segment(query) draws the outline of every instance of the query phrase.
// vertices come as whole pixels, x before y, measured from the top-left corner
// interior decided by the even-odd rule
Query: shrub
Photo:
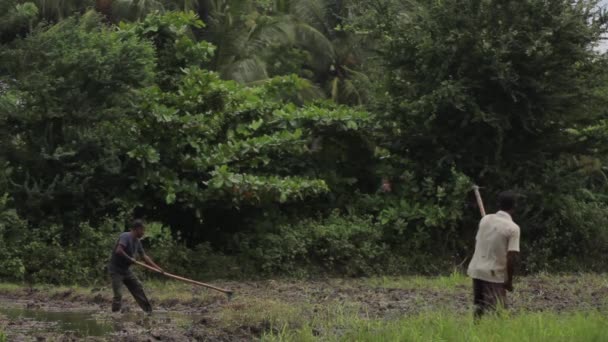
[[[17,213],[14,209],[8,208],[8,201],[9,197],[6,194],[0,197],[0,278],[9,278],[15,280],[22,280],[25,274],[25,266],[22,259],[18,256],[23,243],[28,235],[27,224]]]
[[[215,250],[207,243],[198,244],[193,247],[188,247],[182,238],[180,233],[172,234],[170,228],[157,222],[151,222],[146,225],[146,235],[142,240],[146,253],[150,255],[156,263],[168,272],[198,279],[223,278],[231,278],[236,277],[240,274],[241,270],[234,256],[227,256]]]
[[[308,219],[295,224],[286,224],[278,226],[276,230],[264,232],[243,239],[243,251],[244,257],[251,258],[255,264],[266,274],[286,273],[295,274],[304,270],[317,270],[327,273],[338,273],[352,276],[374,274],[377,263],[382,257],[385,250],[382,240],[382,231],[380,226],[373,222],[371,217],[341,216],[338,212],[334,212],[329,217],[316,220]]]

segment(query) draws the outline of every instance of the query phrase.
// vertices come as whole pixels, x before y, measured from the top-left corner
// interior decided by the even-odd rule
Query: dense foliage
[[[441,272],[463,263],[470,254],[478,215],[470,191],[472,183],[481,184],[490,210],[493,195],[509,187],[523,194],[518,220],[523,229],[524,260],[527,271],[590,269],[605,269],[600,255],[608,239],[608,190],[605,172],[608,104],[607,56],[596,48],[606,31],[605,17],[592,1],[526,1],[505,4],[491,0],[469,1],[243,1],[232,7],[225,1],[69,1],[50,9],[45,2],[12,0],[0,4],[0,194],[0,278],[63,283],[101,280],[114,239],[132,217],[144,217],[151,222],[146,247],[168,269],[199,277],[230,277],[279,274],[302,275],[326,274],[365,275],[378,273]]]
[[[587,257],[599,250],[606,239],[606,180],[603,167],[606,155],[605,133],[601,133],[608,111],[607,94],[606,57],[595,50],[606,27],[605,19],[593,9],[597,2],[543,1],[527,1],[504,4],[492,1],[406,3],[399,1],[367,2],[366,22],[360,25],[369,30],[379,51],[381,70],[389,70],[379,91],[383,93],[373,108],[385,124],[382,144],[403,163],[404,157],[419,174],[429,176],[429,169],[438,178],[453,167],[490,189],[490,194],[506,188],[517,189],[523,196],[523,207],[518,220],[524,229],[528,266],[533,269],[551,268],[580,256]],[[367,27],[382,20],[387,24]],[[582,256],[577,250],[586,250]]]

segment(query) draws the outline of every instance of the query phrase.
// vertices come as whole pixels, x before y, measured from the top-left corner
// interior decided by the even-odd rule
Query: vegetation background
[[[608,57],[601,48],[608,18],[598,1],[398,0],[34,0],[5,0],[0,3],[0,272],[1,280],[55,283],[94,283],[104,279],[106,264],[115,239],[133,217],[144,217],[149,223],[145,245],[151,255],[169,270],[197,278],[246,278],[282,275],[303,277],[329,275],[354,276],[450,272],[470,257],[479,214],[470,190],[473,183],[481,185],[488,209],[495,210],[492,200],[499,191],[509,188],[523,194],[516,220],[522,226],[524,271],[606,271],[605,250],[608,243],[608,178],[606,174],[608,126]]]

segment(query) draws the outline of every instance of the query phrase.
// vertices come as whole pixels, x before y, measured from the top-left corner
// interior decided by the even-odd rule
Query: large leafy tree
[[[20,3],[15,0],[8,0],[0,3],[0,44],[11,42],[16,36],[23,35],[30,31],[36,22],[37,22],[39,11],[35,4],[30,2]]]
[[[234,220],[236,208],[259,208],[305,201],[365,178],[367,170],[340,169],[352,158],[365,158],[368,145],[362,134],[371,121],[367,113],[341,107],[295,106],[289,102],[307,83],[295,77],[278,78],[260,87],[246,88],[233,81],[223,81],[217,73],[203,68],[212,57],[215,48],[207,42],[197,42],[192,31],[203,26],[193,13],[171,13],[151,15],[141,22],[123,25],[118,29],[107,27],[93,11],[82,17],[64,20],[55,25],[39,29],[1,54],[8,73],[6,90],[0,96],[0,129],[4,133],[0,139],[7,189],[20,213],[26,213],[32,223],[55,222],[65,226],[68,232],[82,221],[93,221],[139,205],[147,215],[172,224],[193,237],[208,237],[206,229],[231,228],[225,220]],[[344,151],[330,161],[323,157],[328,150]],[[339,144],[343,138],[350,139],[350,147]],[[245,212],[239,219],[245,223],[251,216]]]
[[[16,26],[12,31],[18,30],[19,25],[25,25],[22,31],[38,20],[55,21],[94,8],[105,17],[108,22],[133,21],[142,20],[151,12],[177,10],[198,12],[207,24],[206,29],[200,30],[199,36],[217,46],[217,52],[212,62],[214,69],[220,72],[223,78],[235,80],[243,84],[254,84],[266,81],[273,76],[296,74],[310,81],[312,88],[300,95],[304,101],[325,96],[339,103],[360,104],[367,100],[368,78],[359,70],[364,58],[363,48],[355,36],[341,29],[344,19],[349,17],[348,2],[331,0],[279,1],[268,1],[250,0],[237,2],[221,0],[210,1],[180,0],[111,0],[65,1],[37,0],[29,3],[23,0],[10,0],[6,6],[12,19],[6,21],[7,26]],[[26,20],[27,15],[32,16],[27,6],[35,6],[37,11],[34,15],[36,20]]]
[[[183,35],[191,28],[199,28],[203,24],[191,15],[171,13],[164,16],[149,16],[142,24],[125,25],[122,29],[135,32],[156,43],[159,58],[157,66],[173,81],[169,87],[159,83],[160,87],[149,88],[143,93],[145,97],[138,119],[138,147],[128,153],[133,164],[132,169],[138,170],[133,190],[146,195],[138,196],[146,208],[165,208],[164,219],[177,220],[187,234],[200,234],[195,228],[210,229],[205,219],[214,225],[227,226],[227,222],[235,222],[235,208],[267,208],[277,203],[295,203],[339,189],[344,190],[344,184],[352,184],[354,178],[362,188],[370,172],[359,168],[342,170],[340,166],[349,163],[349,159],[371,157],[368,144],[360,132],[372,123],[367,113],[340,107],[296,106],[287,102],[309,84],[295,77],[284,77],[271,80],[260,87],[246,88],[232,81],[223,81],[217,73],[201,68],[201,63],[212,58],[214,49],[208,42],[195,42],[192,35]],[[323,158],[334,151],[342,151],[330,161]],[[348,139],[353,145],[343,146],[339,140]],[[241,215],[242,225],[248,215]]]
[[[361,2],[360,28],[375,38],[381,62],[377,68],[387,76],[376,97],[375,109],[385,115],[384,145],[395,157],[395,167],[404,166],[422,175],[444,177],[450,168],[455,167],[494,192],[509,187],[521,189],[527,196],[523,224],[534,228],[528,232],[542,258],[569,255],[572,250],[557,239],[560,234],[571,236],[571,241],[586,243],[595,232],[583,221],[572,223],[572,209],[585,207],[606,210],[605,203],[580,192],[589,190],[586,179],[571,160],[596,160],[600,165],[605,159],[605,142],[599,143],[597,134],[592,142],[580,132],[598,132],[605,128],[595,124],[605,118],[608,95],[605,86],[607,80],[606,57],[595,49],[606,28],[606,23],[596,10],[597,1],[527,1],[507,2],[487,0],[469,1],[379,1]],[[590,190],[606,192],[605,185]]]
[[[2,155],[10,166],[2,171],[7,173],[10,180],[10,190],[21,212],[25,212],[33,223],[47,219],[59,219],[68,224],[86,218],[101,218],[109,207],[119,205],[110,203],[124,185],[120,176],[124,159],[120,151],[128,145],[131,134],[124,123],[133,111],[134,89],[150,84],[153,80],[154,53],[150,44],[127,32],[118,32],[102,25],[94,12],[80,18],[67,19],[56,25],[39,29],[27,38],[16,42],[14,48],[4,50],[0,56],[8,74],[4,81],[8,88],[0,97],[0,120]]]

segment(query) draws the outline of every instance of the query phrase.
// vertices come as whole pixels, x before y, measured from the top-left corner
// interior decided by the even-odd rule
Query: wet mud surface
[[[4,330],[8,341],[250,341],[260,338],[264,333],[281,326],[298,327],[338,307],[349,310],[367,319],[395,319],[428,311],[439,311],[468,315],[471,311],[471,286],[466,280],[447,285],[430,281],[409,282],[405,277],[379,281],[366,279],[314,281],[294,281],[226,282],[218,285],[235,290],[235,298],[229,302],[224,295],[187,287],[175,290],[175,294],[163,292],[162,287],[148,291],[154,302],[155,312],[150,316],[145,315],[129,298],[125,305],[125,313],[109,313],[111,294],[109,289],[97,289],[57,291],[25,288],[0,291],[0,329]],[[508,297],[511,311],[545,311],[562,312],[595,310],[608,311],[608,277],[597,275],[528,277],[519,280],[514,293]]]

